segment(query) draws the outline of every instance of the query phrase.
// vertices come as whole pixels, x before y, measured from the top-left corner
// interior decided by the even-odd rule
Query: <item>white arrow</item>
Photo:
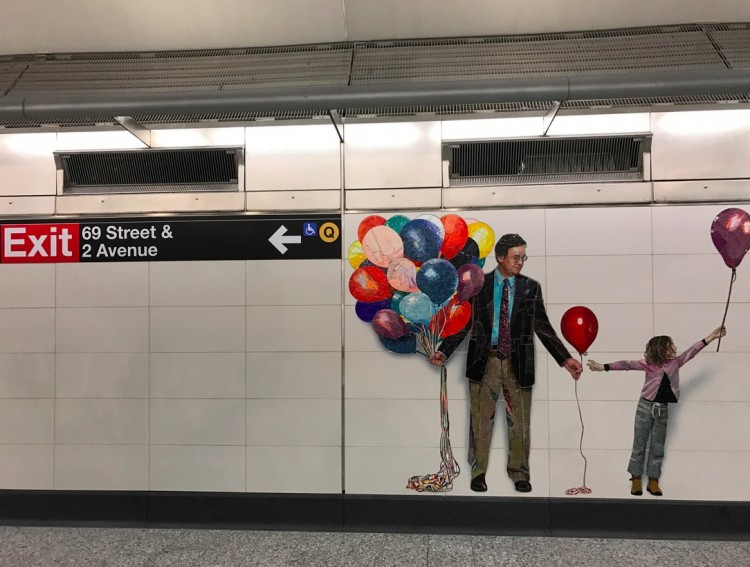
[[[287,230],[285,226],[281,225],[273,235],[269,238],[269,242],[277,248],[282,255],[289,249],[284,245],[285,243],[292,244],[297,244],[301,243],[301,236],[292,236],[294,235],[284,236]]]

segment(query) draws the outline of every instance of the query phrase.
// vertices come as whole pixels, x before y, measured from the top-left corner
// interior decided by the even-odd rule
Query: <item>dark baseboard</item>
[[[32,491],[0,490],[0,525],[67,525],[228,528],[325,531],[363,531],[548,536],[750,540],[750,502],[724,502],[571,498],[486,498],[433,495],[393,496],[371,495],[154,492],[61,491]]]

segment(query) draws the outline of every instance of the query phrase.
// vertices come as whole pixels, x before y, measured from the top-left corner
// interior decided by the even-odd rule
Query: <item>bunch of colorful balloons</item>
[[[422,215],[412,220],[400,214],[387,218],[374,214],[363,219],[358,228],[358,239],[349,247],[348,258],[354,271],[349,280],[349,291],[357,301],[355,308],[359,319],[371,323],[382,344],[393,353],[416,353],[418,340],[427,356],[431,356],[441,339],[461,331],[471,319],[471,309],[468,300],[479,292],[484,282],[483,266],[486,257],[494,248],[494,231],[486,223],[464,219],[453,213],[439,218],[433,215]]]

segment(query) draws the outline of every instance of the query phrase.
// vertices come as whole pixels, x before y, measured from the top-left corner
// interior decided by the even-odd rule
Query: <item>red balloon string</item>
[[[724,315],[722,320],[721,327],[724,327],[726,319],[731,296],[732,288],[733,284],[736,279],[736,268],[733,267],[731,276],[729,290]],[[722,337],[719,336],[716,352],[719,352]]]
[[[577,390],[578,380],[575,380],[575,393],[581,427],[581,434],[579,444],[579,451],[584,461],[583,480],[582,486],[569,489],[565,491],[565,495],[589,494],[593,491],[586,486],[587,460],[582,450],[582,444],[585,429]],[[583,355],[581,355],[581,363],[583,363]]]

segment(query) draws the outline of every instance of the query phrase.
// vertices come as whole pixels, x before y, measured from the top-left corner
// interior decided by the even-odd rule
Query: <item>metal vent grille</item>
[[[294,48],[199,51],[185,52],[97,54],[52,55],[32,63],[13,88],[13,95],[87,93],[91,94],[120,92],[124,89],[138,93],[185,91],[209,91],[282,87],[342,86],[348,83],[352,47],[332,46],[305,46]]]
[[[80,152],[55,153],[56,161],[63,174],[63,194],[73,194],[140,192],[231,191],[238,191],[239,171],[243,161],[242,148],[200,148],[198,149]]]
[[[450,186],[465,185],[528,184],[600,181],[622,181],[643,179],[643,154],[650,139],[643,137],[618,136],[612,137],[563,138],[472,142],[446,145],[444,149],[449,163]]]
[[[736,69],[746,68],[750,67],[750,26],[747,24],[728,24],[724,25],[718,25],[706,26],[706,31],[710,36],[719,50],[729,68]]]
[[[514,78],[551,77],[555,76],[604,74],[685,69],[726,69],[722,58],[701,26],[676,26],[667,28],[638,28],[625,30],[520,36],[509,36],[392,42],[374,42],[356,47],[353,60],[351,85],[363,85]]]

